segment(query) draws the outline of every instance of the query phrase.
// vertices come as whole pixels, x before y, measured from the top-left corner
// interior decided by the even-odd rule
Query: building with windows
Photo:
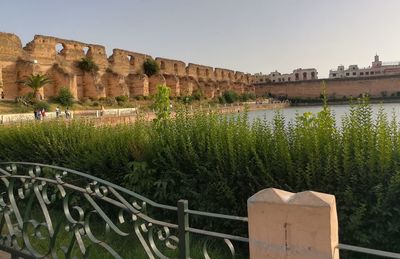
[[[255,83],[264,83],[268,82],[275,83],[279,83],[295,81],[300,81],[313,80],[318,79],[317,73],[318,74],[317,70],[314,68],[308,68],[306,69],[300,68],[293,70],[293,72],[289,74],[282,74],[277,71],[269,73],[271,74],[266,75],[261,73],[257,73],[253,75],[254,84]]]
[[[373,60],[372,65],[366,68],[360,68],[356,65],[350,65],[347,69],[342,65],[338,66],[337,70],[329,70],[329,78],[335,79],[336,78],[353,78],[377,76],[386,75],[400,74],[400,62],[388,62],[384,63],[379,60],[379,56],[375,54],[374,62]]]

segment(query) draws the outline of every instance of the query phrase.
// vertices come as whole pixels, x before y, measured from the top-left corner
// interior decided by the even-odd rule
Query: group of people
[[[34,112],[35,118],[37,120],[43,120],[45,118],[46,114],[46,112],[44,108],[40,109],[36,109]]]
[[[67,118],[67,119],[71,118],[71,112],[70,112],[68,107],[66,107],[65,112],[65,118]],[[59,118],[61,115],[61,110],[58,105],[56,108],[56,118]]]
[[[42,109],[38,109],[34,110],[34,115],[36,120],[44,120],[45,116],[46,116],[46,112],[45,108],[40,108]],[[65,118],[67,119],[71,118],[71,113],[68,107],[66,107],[65,112]],[[59,106],[58,105],[55,111],[56,113],[56,118],[59,118],[61,115],[61,110]]]

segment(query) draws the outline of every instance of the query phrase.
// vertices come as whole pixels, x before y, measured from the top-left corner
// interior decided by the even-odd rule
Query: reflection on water
[[[315,114],[322,110],[322,106],[304,106],[300,107],[291,107],[285,108],[280,110],[284,117],[287,122],[294,121],[296,114],[302,114],[306,112],[311,112]],[[390,120],[394,111],[395,112],[395,116],[399,116],[400,112],[400,103],[385,103],[383,104],[371,104],[372,109],[374,118],[375,119],[378,111],[381,106],[387,114]],[[248,113],[250,122],[258,118],[262,120],[271,121],[278,110],[259,110],[257,111],[252,111]],[[336,119],[338,125],[341,125],[341,123],[343,116],[349,113],[350,107],[349,105],[329,105],[330,108]]]

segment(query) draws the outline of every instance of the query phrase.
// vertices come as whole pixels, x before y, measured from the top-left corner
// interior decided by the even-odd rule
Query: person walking
[[[46,113],[45,108],[42,108],[41,112],[40,110],[42,119],[43,121],[46,115]]]
[[[56,118],[59,118],[60,114],[61,110],[60,112],[60,109],[58,105],[56,108]]]
[[[66,119],[69,119],[70,117],[70,112],[68,107],[66,107],[65,111],[65,115]]]
[[[42,120],[42,116],[41,111],[42,110],[38,109],[36,111],[37,116],[37,120],[40,120],[38,121]]]

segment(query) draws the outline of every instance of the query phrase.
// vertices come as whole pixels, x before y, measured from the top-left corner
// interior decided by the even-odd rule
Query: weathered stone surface
[[[43,98],[47,98],[57,95],[62,86],[70,89],[76,99],[88,98],[113,97],[125,94],[129,97],[155,95],[157,84],[167,84],[171,89],[172,96],[184,96],[191,95],[195,90],[199,89],[203,91],[206,97],[211,98],[222,93],[223,89],[232,89],[240,93],[249,89],[250,82],[248,74],[225,69],[215,69],[211,67],[189,63],[188,66],[182,61],[157,57],[155,59],[161,69],[160,74],[148,78],[143,72],[143,63],[146,59],[153,58],[149,55],[115,48],[112,55],[108,58],[104,46],[48,36],[36,35],[33,40],[23,47],[19,38],[13,34],[0,32],[0,87],[4,93],[6,99],[11,99],[28,94],[31,90],[16,83],[31,74],[46,74],[52,79],[52,83],[41,89],[40,93]],[[93,60],[100,69],[96,72],[83,72],[78,67],[78,62],[85,57]]]
[[[337,248],[338,244],[338,221],[337,217],[335,197],[332,195],[310,191],[295,193],[288,192],[278,189],[271,188],[260,191],[248,199],[249,236],[250,254],[250,259],[276,259],[280,258],[299,259],[307,259],[311,258],[320,259],[339,259],[339,253]]]

